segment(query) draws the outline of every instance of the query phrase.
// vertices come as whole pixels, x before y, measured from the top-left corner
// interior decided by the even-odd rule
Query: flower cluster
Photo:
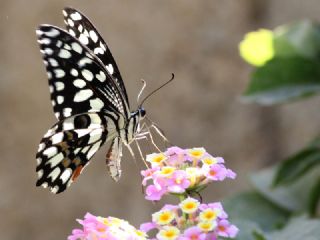
[[[141,172],[142,176],[144,177],[142,183],[146,188],[146,200],[160,200],[162,196],[167,193],[176,194],[189,194],[194,191],[197,192],[205,187],[209,183],[213,181],[221,181],[227,178],[235,179],[236,175],[232,170],[226,168],[224,164],[224,159],[220,157],[214,157],[208,153],[202,148],[182,149],[178,147],[172,147],[167,149],[167,151],[163,153],[154,153],[147,156],[146,160],[150,163],[151,167],[148,169]]]
[[[112,217],[104,218],[95,216],[89,213],[87,213],[84,218],[84,220],[77,220],[83,227],[83,229],[74,229],[68,239],[69,240],[119,240],[123,239],[130,240],[142,240],[147,239],[146,234],[142,231],[138,230],[131,225],[126,221],[116,218]]]
[[[159,211],[152,215],[152,222],[145,223],[141,225],[140,230],[146,232],[156,229],[158,230],[156,234],[156,239],[163,240],[171,240],[175,239],[180,240],[190,240],[194,239],[205,240],[209,239],[214,240],[219,237],[226,237],[233,238],[237,235],[238,229],[237,227],[229,223],[227,219],[228,216],[224,210],[220,202],[206,204],[202,204],[194,198],[189,197],[181,201],[179,205],[166,205]]]

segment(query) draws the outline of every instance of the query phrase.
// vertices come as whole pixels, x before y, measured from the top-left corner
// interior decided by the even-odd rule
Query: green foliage
[[[309,21],[303,21],[294,24],[281,26],[274,30],[273,35],[274,57],[261,66],[259,66],[254,70],[249,84],[243,96],[245,101],[254,102],[266,105],[271,105],[303,97],[307,97],[320,92],[320,27],[316,24]],[[260,48],[267,48],[267,45],[262,43]],[[247,62],[248,61],[242,53],[241,54]],[[252,48],[257,48],[256,43]]]
[[[277,170],[276,174],[274,178],[274,186],[278,186],[280,185],[293,183],[310,170],[320,164],[320,143],[318,138],[308,146],[304,149],[295,154],[287,159],[281,162]]]
[[[320,211],[320,138],[316,138],[312,143],[286,159],[276,166],[253,174],[251,180],[255,191],[243,193],[225,201],[226,208],[230,214],[230,218],[238,224],[240,229],[238,240],[299,240],[303,239],[310,240],[320,239],[320,220],[318,219]],[[278,27],[272,32],[265,30],[262,35],[260,31],[248,33],[240,45],[240,54],[248,62],[256,67],[253,72],[244,96],[245,101],[268,105],[276,104],[311,96],[320,93],[320,28],[318,24],[307,20]],[[259,46],[259,41],[252,41],[256,39],[264,39]],[[270,50],[270,39],[274,41]],[[266,48],[263,50],[255,51],[259,48]],[[275,55],[261,54],[267,52]],[[265,56],[273,56],[269,59]],[[252,43],[252,49],[249,48]]]

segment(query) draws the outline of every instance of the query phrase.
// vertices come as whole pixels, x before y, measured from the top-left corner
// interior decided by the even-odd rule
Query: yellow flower
[[[217,225],[216,222],[212,221],[201,221],[203,222],[199,222],[197,225],[203,232],[207,232],[211,231],[215,228],[216,228]]]
[[[261,66],[274,57],[275,53],[274,51],[273,38],[273,32],[269,30],[265,29],[261,29],[259,30],[254,32],[250,32],[245,35],[244,40],[241,41],[239,45],[239,49],[241,57],[249,63],[255,66]]]
[[[164,225],[168,224],[174,219],[174,215],[173,212],[172,212],[168,210],[165,210],[157,212],[152,215],[153,222],[157,223],[159,225]]]
[[[199,202],[198,200],[188,197],[189,198],[187,198],[180,203],[179,206],[183,212],[188,213],[188,214],[196,212],[200,203]]]
[[[218,209],[213,209],[207,208],[209,209],[206,209],[199,214],[199,216],[200,220],[204,222],[208,221],[212,221],[216,219],[219,215],[222,212]]]
[[[151,154],[147,155],[147,156],[146,160],[152,164],[154,166],[156,166],[161,165],[166,158],[166,156],[162,153],[155,153]]]
[[[159,231],[157,235],[157,239],[162,240],[173,240],[177,239],[180,233],[179,229],[175,227],[171,226],[165,226],[164,228]]]
[[[188,150],[189,155],[193,157],[198,159],[202,157],[206,151],[204,148],[193,148]]]
[[[202,159],[203,164],[204,164],[209,166],[217,163],[219,161],[215,158],[210,156],[208,157],[206,157]]]
[[[175,169],[175,168],[170,166],[166,166],[164,167],[163,167],[159,173],[162,177],[169,177],[174,173]]]

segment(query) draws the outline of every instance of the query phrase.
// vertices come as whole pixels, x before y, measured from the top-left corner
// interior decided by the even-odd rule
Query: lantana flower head
[[[83,220],[77,220],[83,227],[83,229],[74,229],[71,234],[68,238],[68,240],[90,240],[94,239],[105,240],[121,240],[125,239],[132,240],[146,240],[147,236],[145,232],[138,230],[134,227],[124,220],[112,217],[104,218],[95,216],[87,212]]]
[[[145,223],[140,226],[140,230],[147,233],[152,230],[156,230],[155,235],[157,239],[166,239],[189,240],[195,239],[206,240],[218,239],[218,237],[225,237],[234,238],[238,232],[238,228],[230,223],[229,223],[227,214],[225,212],[220,202],[216,202],[207,204],[200,204],[198,200],[194,198],[188,197],[180,202],[178,205],[166,205],[159,211],[152,215],[152,222]]]
[[[232,170],[226,168],[224,164],[224,159],[220,157],[215,157],[211,155],[203,147],[197,148],[183,149],[175,146],[168,148],[164,153],[155,153],[148,155],[146,160],[151,164],[150,168],[141,172],[143,179],[142,183],[146,188],[146,199],[151,200],[160,200],[164,194],[181,194],[185,195],[193,192],[197,192],[211,182],[217,181],[221,181],[227,178],[235,179],[236,175]]]

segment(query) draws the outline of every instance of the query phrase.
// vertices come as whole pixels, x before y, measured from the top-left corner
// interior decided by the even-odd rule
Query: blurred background
[[[145,106],[148,115],[159,124],[173,144],[183,147],[204,147],[212,154],[224,157],[228,166],[238,173],[237,180],[214,184],[207,189],[203,197],[208,201],[218,200],[250,187],[247,180],[250,173],[276,162],[299,149],[315,136],[315,129],[320,127],[320,97],[276,107],[262,107],[241,102],[240,97],[249,79],[250,67],[239,58],[237,46],[245,33],[260,28],[273,28],[281,24],[308,18],[320,20],[320,0],[236,0],[218,0],[196,1],[191,0],[161,1],[127,1],[107,0],[85,1],[2,0],[0,11],[0,104],[1,108],[0,137],[0,212],[2,216],[0,223],[1,239],[66,239],[73,228],[79,226],[74,219],[83,217],[86,212],[104,216],[113,216],[126,219],[136,226],[151,219],[150,213],[162,207],[162,203],[152,203],[145,200],[141,190],[141,179],[139,174],[142,164],[136,164],[125,149],[122,165],[123,175],[119,183],[114,183],[107,174],[105,163],[106,145],[96,154],[91,164],[72,187],[62,194],[54,195],[47,190],[36,188],[35,155],[41,137],[55,121],[51,106],[45,70],[36,40],[35,29],[41,23],[63,26],[62,8],[66,6],[72,6],[80,10],[91,19],[109,45],[124,78],[132,108],[136,107],[136,97],[141,85],[140,78],[148,82],[147,93],[169,79],[173,71],[176,76],[175,81],[148,100]]]

